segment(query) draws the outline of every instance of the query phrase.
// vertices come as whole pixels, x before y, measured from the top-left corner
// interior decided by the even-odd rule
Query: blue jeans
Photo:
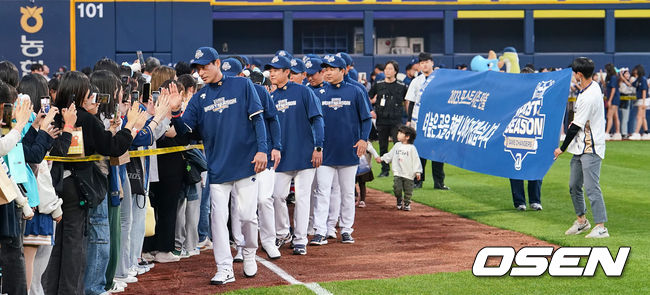
[[[198,227],[199,241],[200,242],[204,241],[206,238],[211,237],[210,214],[210,189],[209,184],[206,184],[202,190],[200,208],[200,214]]]
[[[525,196],[524,181],[522,180],[510,179],[513,201],[515,208],[521,205],[526,205]],[[542,180],[529,180],[528,184],[529,204],[536,203],[541,204],[541,192]]]
[[[87,242],[87,250],[86,254],[87,260],[84,282],[85,294],[90,295],[97,295],[105,292],[106,280],[105,274],[108,266],[110,245],[109,240],[110,232],[108,218],[107,198],[105,198],[97,207],[89,210],[89,234]]]
[[[131,194],[130,184],[128,179],[124,179],[123,184],[124,199],[121,204],[121,239],[122,246],[120,258],[118,260],[118,265],[115,278],[124,278],[128,276],[128,269],[133,266],[138,264],[138,259],[141,255],[145,232],[145,218],[146,214],[145,197],[140,195]]]

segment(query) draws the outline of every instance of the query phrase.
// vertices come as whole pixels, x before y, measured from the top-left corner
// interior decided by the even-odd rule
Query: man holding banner
[[[427,80],[433,71],[434,62],[431,54],[423,52],[418,55],[419,67],[422,73],[412,81],[408,89],[405,99],[407,102],[407,109],[412,118],[410,124],[406,124],[417,130],[418,128],[418,116],[420,109],[422,94],[427,84]],[[449,190],[449,188],[444,183],[445,176],[444,169],[444,163],[440,162],[432,161],[432,175],[434,182],[434,189]],[[421,158],[421,163],[423,171],[420,179],[415,181],[415,188],[421,188],[425,178],[426,158]]]

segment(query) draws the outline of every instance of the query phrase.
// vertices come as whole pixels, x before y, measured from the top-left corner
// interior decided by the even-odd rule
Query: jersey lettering
[[[289,101],[286,99],[281,99],[283,100],[279,100],[276,105],[276,109],[280,112],[284,112],[283,113],[292,106],[296,106],[296,101]]]
[[[210,111],[222,113],[225,109],[229,108],[229,106],[237,103],[237,98],[230,99],[226,100],[224,97],[220,97],[222,98],[215,99],[213,103],[211,105],[204,107],[204,112],[208,112]]]
[[[347,100],[343,100],[340,98],[333,98],[329,101],[322,101],[322,105],[325,106],[327,106],[333,109],[334,110],[338,110],[338,109],[343,107],[344,106],[349,106],[351,105],[351,101]]]

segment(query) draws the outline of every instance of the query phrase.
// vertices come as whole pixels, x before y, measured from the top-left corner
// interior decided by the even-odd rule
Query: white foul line
[[[259,256],[256,256],[256,260],[262,264],[270,270],[292,285],[302,285],[306,287],[318,295],[331,295],[333,294],[315,282],[306,284],[298,280],[279,267],[273,263]]]

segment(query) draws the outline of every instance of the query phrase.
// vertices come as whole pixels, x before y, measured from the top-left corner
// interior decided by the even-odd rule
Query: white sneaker
[[[134,283],[138,282],[138,279],[136,277],[132,276],[129,276],[125,278],[114,278],[114,282],[115,281],[123,282],[128,284],[130,283]]]
[[[195,256],[200,254],[200,250],[197,248],[196,248],[193,250],[187,251],[188,254],[191,258],[191,256]]]
[[[622,140],[622,136],[621,133],[616,133],[612,136],[612,140],[618,141]]]
[[[530,205],[531,209],[538,211],[541,211],[543,209],[541,204],[537,203],[531,203]]]
[[[235,280],[234,274],[232,269],[219,268],[219,269],[213,278],[211,279],[210,284],[213,285],[221,285],[229,283],[236,281]]]
[[[632,140],[641,140],[641,135],[638,133],[634,133],[627,139]]]
[[[516,209],[520,211],[524,211],[526,210],[526,206],[522,204],[523,205],[519,205]]]
[[[585,236],[587,238],[605,238],[609,237],[608,231],[605,227],[601,225],[597,225],[592,229],[590,233]]]
[[[246,277],[254,277],[256,274],[258,269],[257,264],[255,260],[255,251],[245,250],[244,251],[243,270],[245,278]]]
[[[207,238],[203,241],[198,243],[197,246],[200,250],[201,251],[212,249],[213,249],[213,245],[209,238],[205,237]]]
[[[136,277],[138,274],[137,270],[136,270],[132,267],[134,266],[130,267],[127,271],[128,276],[131,276]]]
[[[116,285],[121,288],[124,289],[126,289],[128,285],[126,282],[118,281],[114,281],[114,286]]]
[[[641,140],[650,140],[650,134],[648,133],[646,133],[641,136]]]
[[[148,252],[144,253],[143,252],[141,256],[142,258],[143,259],[147,261],[153,261],[155,258],[156,257],[152,254]]]
[[[237,247],[237,252],[233,259],[233,262],[242,262],[244,260],[243,253],[243,247]]]
[[[577,220],[575,220],[573,224],[565,233],[565,235],[577,235],[590,229],[592,227],[591,226],[588,220],[583,224],[581,223]]]
[[[263,250],[266,252],[269,259],[277,259],[281,257],[281,254],[277,247],[273,244],[271,245],[263,246]]]
[[[133,267],[132,265],[130,269],[129,267],[129,274],[135,273],[134,277],[145,273],[147,270],[138,266],[134,265]]]
[[[158,252],[160,253],[156,254],[154,261],[158,262],[159,263],[163,263],[176,262],[180,260],[180,257],[175,255],[172,254],[174,253],[168,252]]]
[[[612,140],[612,138],[610,134],[608,133],[606,133],[605,136],[605,140],[608,141]]]
[[[109,293],[117,293],[124,292],[125,288],[121,285],[116,281],[115,281],[111,289],[108,290]]]

